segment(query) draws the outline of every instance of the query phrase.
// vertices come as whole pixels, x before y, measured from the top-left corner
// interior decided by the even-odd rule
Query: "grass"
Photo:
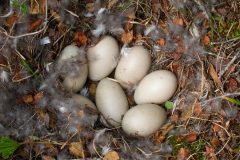
[[[202,139],[197,139],[196,141],[189,143],[191,142],[187,142],[185,138],[178,138],[178,136],[169,136],[168,139],[169,143],[173,145],[173,155],[176,156],[181,148],[185,148],[189,150],[190,152],[190,154],[194,154],[193,157],[194,159],[201,160],[206,160],[206,158],[204,154],[203,154],[205,150],[206,141]]]

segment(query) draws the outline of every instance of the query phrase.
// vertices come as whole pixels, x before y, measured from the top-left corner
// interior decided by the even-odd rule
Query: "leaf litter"
[[[17,151],[5,152],[8,156],[14,156],[14,159],[32,159],[33,157],[45,159],[67,159],[76,158],[97,159],[101,158],[110,160],[121,159],[233,159],[239,159],[239,115],[240,82],[239,49],[240,39],[236,31],[239,29],[239,8],[236,1],[228,2],[222,2],[218,0],[206,2],[201,0],[187,1],[178,1],[172,0],[159,2],[154,0],[150,2],[145,0],[135,1],[130,0],[124,1],[50,1],[44,0],[36,1],[32,0],[28,3],[19,2],[18,6],[25,5],[30,9],[22,11],[18,8],[1,2],[0,9],[0,88],[0,137],[8,136],[22,144]],[[100,123],[97,112],[78,105],[71,99],[73,95],[65,90],[61,84],[61,76],[65,74],[74,74],[74,70],[79,70],[73,62],[66,62],[68,67],[57,66],[55,62],[64,46],[74,44],[80,47],[83,54],[88,46],[96,43],[107,33],[117,38],[123,50],[136,44],[143,44],[151,51],[152,61],[151,71],[159,69],[167,69],[173,71],[178,77],[179,86],[174,96],[166,104],[169,120],[161,129],[150,137],[142,138],[135,138],[125,135],[120,128],[107,129]],[[80,93],[94,100],[97,82],[88,81]],[[131,95],[128,96],[129,103],[134,104]],[[47,43],[39,42],[47,36]],[[9,7],[9,12],[5,9]]]

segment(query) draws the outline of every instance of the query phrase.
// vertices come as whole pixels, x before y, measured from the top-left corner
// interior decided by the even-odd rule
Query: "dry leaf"
[[[160,131],[156,132],[153,136],[154,141],[157,143],[162,143],[164,141],[167,134],[174,126],[173,124],[169,123],[166,124],[162,127]]]
[[[211,140],[211,144],[216,147],[218,147],[220,145],[220,141],[216,138],[214,136]]]
[[[193,142],[196,141],[197,137],[197,133],[193,133],[191,134],[190,134],[186,136],[186,140],[189,142]]]
[[[93,98],[95,96],[96,92],[97,85],[95,83],[91,83],[89,87],[89,93]]]
[[[123,33],[121,36],[121,40],[124,44],[128,44],[132,42],[133,38],[133,32],[131,29],[131,31]]]
[[[157,44],[162,47],[166,46],[165,45],[165,40],[163,38],[159,38],[161,39],[157,40]]]
[[[177,159],[179,160],[183,160],[187,159],[187,158],[189,154],[189,150],[185,148],[180,148],[179,153],[178,151]]]
[[[176,17],[173,19],[173,23],[179,25],[179,26],[183,26],[183,19],[178,17]]]
[[[45,13],[45,10],[46,0],[30,0],[30,13],[33,14],[40,14]]]
[[[222,86],[222,84],[220,80],[216,71],[211,63],[209,63],[210,69],[210,74],[214,81],[218,86]]]
[[[213,124],[213,128],[214,132],[220,132],[221,131],[221,127],[217,126],[219,125]]]
[[[35,21],[30,25],[30,26],[28,30],[30,32],[34,31],[35,30],[41,25],[42,21],[43,20],[39,19]]]
[[[107,153],[103,158],[103,160],[119,160],[120,158],[117,152],[115,151],[111,151]]]
[[[194,113],[196,113],[196,115],[200,115],[202,112],[202,108],[199,102],[196,102],[194,109]]]
[[[74,41],[80,45],[86,45],[88,40],[88,39],[84,33],[82,32],[76,32],[74,36]]]
[[[12,27],[15,22],[16,24],[17,19],[18,21],[18,16],[16,15],[12,15],[8,17],[5,22],[5,25],[10,28]]]
[[[80,142],[72,142],[71,144],[70,142],[69,148],[70,154],[75,155],[73,156],[77,157],[85,158],[85,156],[82,143]]]
[[[36,103],[40,101],[43,97],[43,92],[41,91],[42,92],[38,92],[38,93],[34,95],[34,102]]]
[[[210,39],[206,34],[204,37],[203,35],[202,42],[204,45],[209,45],[210,43]]]
[[[33,102],[33,96],[31,95],[27,95],[23,96],[23,101],[27,104],[29,104]]]
[[[217,160],[217,159],[214,148],[213,148],[210,146],[205,146],[206,150],[206,155],[207,155],[209,160]]]

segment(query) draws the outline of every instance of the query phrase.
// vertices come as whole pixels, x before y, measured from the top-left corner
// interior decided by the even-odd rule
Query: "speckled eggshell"
[[[128,104],[127,98],[123,90],[120,85],[116,82],[108,78],[103,78],[99,83],[96,90],[96,104],[99,111],[109,124],[114,127],[117,127],[121,125],[121,121],[123,116],[127,111],[129,107]]]
[[[150,103],[160,104],[168,100],[172,97],[175,92],[177,88],[177,79],[175,75],[171,72],[167,70],[157,70],[145,76],[140,82],[135,91],[134,95],[134,99],[137,104]]]
[[[98,81],[106,77],[113,71],[116,66],[118,62],[119,56],[119,47],[117,42],[113,37],[109,36],[105,36],[104,38],[97,43],[98,44],[94,46],[89,48],[87,52],[87,56],[89,63],[89,79],[93,80],[94,81]]]
[[[166,114],[165,110],[161,107],[155,104],[141,104],[131,108],[124,116],[122,122],[122,128],[125,133],[132,136],[140,136],[145,137],[150,135],[157,131],[165,122],[166,120]]]
[[[131,88],[135,86],[147,73],[150,68],[151,64],[151,57],[149,51],[142,46],[135,46],[131,48],[129,48],[127,49],[126,54],[124,54],[122,55],[118,64],[115,71],[115,79],[118,80],[121,85],[125,88]]]

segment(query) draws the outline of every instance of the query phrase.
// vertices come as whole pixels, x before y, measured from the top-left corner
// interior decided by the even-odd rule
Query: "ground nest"
[[[113,160],[124,159],[128,160],[163,159],[193,160],[204,159],[240,159],[240,120],[239,116],[240,98],[240,3],[236,0],[232,1],[214,0],[207,1],[203,0],[169,0],[165,1],[153,0],[122,1],[118,0],[107,1],[99,0],[82,1],[74,0],[69,1],[59,0],[12,0],[0,2],[0,159],[41,159],[45,160],[64,159],[96,159]],[[116,38],[122,55],[126,49],[136,45],[142,45],[148,50],[151,57],[151,66],[148,73],[161,69],[171,71],[176,75],[178,83],[177,89],[173,96],[160,106],[165,108],[167,115],[167,121],[159,130],[147,137],[133,137],[126,134],[121,127],[107,127],[101,122],[100,113],[95,110],[80,106],[72,99],[73,95],[78,94],[88,98],[95,103],[96,88],[99,82],[88,79],[82,89],[76,93],[68,90],[63,86],[63,76],[76,69],[73,65],[55,67],[63,49],[70,44],[78,46],[83,54],[87,54],[87,49],[96,44],[107,35]],[[125,90],[129,106],[134,106],[133,90]],[[114,71],[107,77],[114,78]]]

